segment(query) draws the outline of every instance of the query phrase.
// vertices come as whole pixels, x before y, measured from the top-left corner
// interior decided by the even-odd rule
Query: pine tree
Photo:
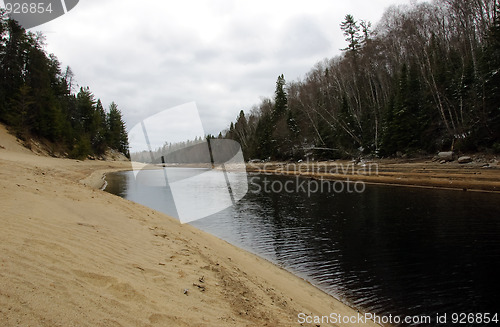
[[[274,97],[275,102],[274,107],[273,118],[276,122],[287,110],[288,106],[287,95],[285,89],[286,82],[283,74],[279,76],[278,76],[276,84],[275,95],[275,99]]]
[[[27,61],[25,67],[26,72],[24,76],[25,83],[31,88],[31,96],[36,100],[30,107],[30,112],[28,116],[29,124],[31,128],[31,132],[38,136],[47,138],[52,141],[59,140],[62,133],[62,124],[63,118],[61,106],[57,98],[57,91],[56,82],[59,71],[59,64],[55,58],[47,55],[43,49],[44,38],[40,35],[28,34],[28,41],[30,44],[26,53]]]
[[[256,151],[255,156],[262,159],[266,159],[275,156],[276,142],[273,138],[273,126],[272,122],[271,117],[265,115],[262,116],[257,125],[256,142]]]
[[[92,128],[95,110],[96,101],[94,96],[88,87],[81,87],[79,92],[76,97],[77,113],[77,119],[80,125],[80,127],[83,133],[90,133],[94,132]]]
[[[413,64],[410,68],[404,63],[399,76],[396,91],[389,104],[384,138],[384,154],[392,154],[397,151],[408,152],[423,146],[421,138],[421,130],[425,128],[426,120],[422,112],[420,103],[421,99],[420,84],[417,75],[417,68]]]
[[[128,138],[124,121],[123,121],[121,113],[116,104],[112,102],[109,107],[109,112],[107,116],[107,123],[108,129],[107,142],[111,148],[113,148],[128,156],[129,154],[128,148],[129,148],[128,142]]]
[[[240,143],[243,148],[247,146],[246,141],[247,143],[248,124],[243,110],[240,110],[237,120],[234,126],[234,137],[233,139]]]
[[[34,99],[31,95],[31,89],[28,85],[23,85],[19,90],[19,92],[11,99],[10,104],[11,113],[16,113],[11,115],[8,120],[12,123],[14,127],[17,131],[17,136],[23,139],[28,129],[27,122],[28,115],[31,106],[35,103]]]
[[[92,147],[96,154],[102,154],[105,152],[107,144],[106,143],[106,135],[107,131],[106,116],[103,106],[99,98],[96,104],[95,109],[92,120],[91,130],[92,140],[91,139]]]
[[[8,19],[2,13],[2,42],[3,44],[1,54],[1,88],[5,97],[16,93],[24,83],[23,78],[23,68],[26,61],[26,49],[28,48],[26,31],[14,20]]]
[[[361,38],[359,34],[360,28],[358,24],[355,20],[353,16],[349,14],[347,14],[344,21],[342,22],[340,26],[343,33],[346,38],[345,39],[348,43],[348,47],[341,50],[346,51],[351,53],[356,54],[360,47],[361,46],[360,42]]]

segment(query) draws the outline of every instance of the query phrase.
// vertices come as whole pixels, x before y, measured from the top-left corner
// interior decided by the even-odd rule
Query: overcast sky
[[[233,121],[241,109],[247,111],[263,97],[272,97],[277,76],[283,73],[288,81],[300,79],[319,61],[341,54],[339,49],[346,46],[339,25],[347,13],[353,14],[355,18],[378,22],[386,8],[393,4],[409,4],[411,0],[364,0],[346,1],[324,0],[293,1],[257,0],[248,1],[202,0],[167,1],[161,0],[135,1],[119,0],[80,1],[79,5],[65,15],[31,30],[41,30],[47,36],[47,51],[56,54],[63,66],[70,65],[79,86],[88,86],[106,107],[112,101],[116,102],[124,115],[127,126],[131,128],[142,120],[163,110],[194,101],[200,114],[205,133],[217,134]]]

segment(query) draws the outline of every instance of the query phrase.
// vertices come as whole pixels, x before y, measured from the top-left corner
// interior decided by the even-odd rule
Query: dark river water
[[[452,324],[450,320],[452,313],[479,313],[500,314],[500,195],[496,194],[389,186],[366,185],[365,189],[344,186],[327,182],[322,183],[322,190],[311,192],[303,186],[304,178],[259,175],[248,176],[248,192],[239,202],[227,208],[227,199],[219,202],[217,198],[227,198],[228,189],[207,187],[203,181],[211,171],[197,169],[167,168],[170,187],[166,187],[165,174],[162,170],[140,172],[135,178],[133,172],[109,174],[107,191],[143,204],[177,217],[183,206],[192,206],[207,197],[213,208],[207,212],[222,211],[190,223],[196,227],[261,256],[285,268],[353,307],[382,315],[416,316],[421,315],[435,318],[436,314],[447,314],[448,324],[438,324],[435,320],[430,326],[490,326],[499,324],[472,323]],[[231,173],[233,189],[246,184],[247,178],[244,174]],[[176,176],[180,180],[192,175],[198,176],[190,183],[185,183],[183,187],[174,187]]]

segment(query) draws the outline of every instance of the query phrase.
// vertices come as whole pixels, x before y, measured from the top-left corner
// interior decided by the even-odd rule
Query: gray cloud
[[[120,0],[102,0],[98,2],[82,1],[68,14],[37,28],[47,35],[48,51],[55,53],[64,64],[71,66],[80,85],[87,86],[107,105],[112,101],[117,102],[130,128],[142,119],[166,109],[192,101],[196,102],[206,133],[217,134],[233,121],[241,109],[248,110],[264,96],[272,97],[277,76],[283,73],[289,81],[302,77],[321,59],[337,55],[345,44],[339,26],[346,13],[376,22],[388,5],[396,3],[409,3],[409,0],[381,0],[341,2],[326,0],[314,0],[306,2],[272,1],[209,1],[193,0],[176,3],[154,0],[140,3]]]

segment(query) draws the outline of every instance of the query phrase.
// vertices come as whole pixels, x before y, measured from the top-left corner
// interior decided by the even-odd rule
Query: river
[[[237,178],[239,173],[228,173],[241,184],[248,184],[248,192],[239,202],[205,218],[191,222],[194,226],[265,258],[303,278],[340,300],[354,307],[379,314],[408,316],[462,313],[500,313],[500,196],[496,194],[407,187],[370,185],[356,191],[349,190],[347,183],[341,191],[338,182],[333,189],[333,182],[324,182],[320,191],[312,192],[299,186],[305,181],[296,177],[259,175]],[[189,186],[174,192],[165,186],[165,170],[142,171],[136,178],[132,171],[109,174],[107,191],[174,216],[179,215],[175,205],[181,197],[192,204],[205,197],[217,210],[218,198],[227,197],[227,189],[206,188],[204,178],[210,178],[208,169],[167,168],[169,181],[197,176]],[[228,203],[221,201],[220,209]],[[478,326],[488,324],[468,324]],[[287,188],[277,186],[286,184]]]

